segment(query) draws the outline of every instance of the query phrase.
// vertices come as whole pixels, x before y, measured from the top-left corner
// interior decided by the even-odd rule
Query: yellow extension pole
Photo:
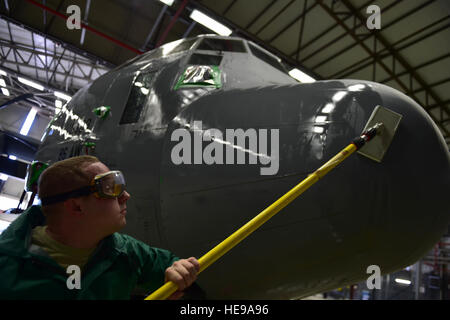
[[[354,152],[357,150],[357,147],[352,143],[301,182],[243,226],[199,259],[200,269],[199,273],[203,271],[239,243],[256,230],[286,206],[334,168]],[[144,300],[165,300],[179,288],[173,282],[169,281],[151,294]]]

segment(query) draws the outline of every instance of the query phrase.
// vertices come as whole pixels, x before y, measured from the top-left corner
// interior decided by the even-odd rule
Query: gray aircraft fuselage
[[[168,249],[181,257],[200,257],[322,165],[360,134],[375,107],[381,105],[404,116],[382,163],[378,163],[359,154],[350,157],[271,220],[201,274],[198,282],[209,298],[255,299],[288,299],[301,297],[365,280],[368,265],[378,265],[384,275],[412,264],[427,253],[445,231],[449,223],[450,157],[444,140],[437,127],[423,109],[409,97],[389,87],[373,82],[354,80],[332,80],[300,84],[283,71],[275,57],[245,39],[201,36],[169,44],[142,55],[107,73],[79,91],[50,124],[35,160],[51,163],[75,155],[94,154],[110,168],[123,171],[131,198],[128,202],[127,225],[123,231],[153,246]],[[247,136],[249,146],[226,140],[227,128],[257,133],[258,149],[250,145],[255,136]],[[174,133],[184,129],[191,137],[191,154],[180,152],[177,159],[191,159],[182,163],[174,163],[174,151],[181,146]],[[184,71],[188,66],[218,66],[207,70],[196,69],[197,76]],[[110,112],[103,119],[92,111],[101,106],[110,107]],[[208,140],[205,132],[212,127],[224,135]],[[267,133],[267,149],[260,146],[263,132]],[[276,129],[278,133],[278,146],[270,138]],[[239,154],[245,157],[245,163],[238,163]],[[235,155],[227,164],[226,153]],[[249,163],[252,156],[257,158],[256,163]],[[192,79],[183,83],[183,75]],[[262,174],[262,167],[270,174]]]

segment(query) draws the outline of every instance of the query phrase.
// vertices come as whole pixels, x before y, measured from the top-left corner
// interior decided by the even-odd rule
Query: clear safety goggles
[[[48,205],[64,201],[70,198],[74,198],[94,194],[94,196],[100,199],[102,198],[107,199],[119,197],[122,195],[125,190],[125,179],[121,171],[110,171],[105,173],[97,175],[93,178],[89,186],[86,186],[75,190],[60,194],[43,198],[41,201],[42,205]]]

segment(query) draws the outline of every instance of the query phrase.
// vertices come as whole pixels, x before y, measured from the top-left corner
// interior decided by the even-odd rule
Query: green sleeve
[[[165,270],[172,265],[176,261],[180,259],[168,250],[151,247],[141,241],[131,238],[132,243],[131,243],[134,253],[134,263],[138,265],[138,280],[137,282],[138,286],[150,291],[154,291],[164,284]]]

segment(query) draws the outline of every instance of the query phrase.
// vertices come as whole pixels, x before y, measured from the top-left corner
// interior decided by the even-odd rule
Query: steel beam
[[[280,10],[265,24],[255,33],[255,37],[256,36],[260,33],[277,18],[290,6],[296,1],[294,0],[292,0],[288,3]]]
[[[399,84],[401,88],[420,104],[420,101],[410,90],[386,65],[383,61],[379,60],[369,47],[360,39],[355,34],[349,27],[338,18],[328,6],[323,3],[323,0],[318,0],[319,3],[324,10],[339,23],[344,30],[353,38],[355,42],[361,46],[387,73],[393,77],[395,81]],[[442,104],[442,100],[432,91],[424,81],[416,72],[411,70],[411,66],[406,61],[399,53],[392,50],[388,41],[379,33],[375,31],[374,35],[383,46],[388,49],[391,54],[411,75],[421,86],[425,88],[427,93],[439,104],[443,107],[447,114],[449,113],[447,108]],[[364,21],[364,17],[361,16],[351,4],[348,0],[340,0],[360,21]],[[448,136],[450,133],[444,126],[440,126],[441,130]],[[438,119],[431,113],[428,113],[436,123]]]
[[[171,30],[181,13],[184,9],[188,2],[188,0],[183,0],[182,4],[180,6],[175,14],[167,27],[164,31],[157,43],[156,46],[157,47],[158,47],[163,43],[169,32]]]
[[[158,26],[159,26],[161,22],[168,7],[167,5],[164,5],[159,14],[150,32],[147,36],[144,43],[141,48],[142,51],[145,51],[147,46],[151,39]]]
[[[412,33],[396,42],[391,45],[398,52],[403,50],[417,43],[418,42],[430,37],[450,27],[450,23],[445,25],[412,41],[397,48],[398,45],[403,42],[410,39],[427,30],[450,18],[449,15],[423,28]],[[331,78],[341,77],[345,77],[351,74],[362,70],[372,63],[368,62],[358,67],[357,66],[364,62],[369,60],[365,58],[360,60],[352,65],[329,76]],[[388,50],[386,48],[377,53],[382,60],[386,57],[391,54],[382,54]],[[356,67],[356,69],[352,69]],[[345,74],[341,73],[345,72]]]
[[[277,0],[272,0],[269,4],[265,6],[263,10],[255,16],[252,20],[245,28],[247,31],[258,19],[265,13],[275,4]]]
[[[271,43],[272,42],[287,30],[293,25],[301,19],[305,20],[304,19],[307,13],[313,9],[318,5],[316,2],[311,5],[310,7],[305,10],[305,9],[307,5],[307,0],[304,0],[304,7],[303,12],[289,23],[281,30],[270,39],[266,41],[269,43]]]
[[[409,16],[414,13],[423,9],[427,6],[434,2],[436,0],[430,0],[425,3],[418,6],[407,12],[387,25],[383,26],[384,31],[398,23],[403,19]],[[354,47],[358,45],[358,43],[353,43],[334,54],[312,67],[313,70],[333,60],[338,56],[346,52]],[[303,63],[314,56],[319,52],[323,50],[336,42],[336,38],[335,40],[323,46],[319,49],[315,51],[302,60]],[[357,10],[352,7],[354,15],[360,20],[359,27],[365,25],[365,21]],[[357,39],[361,42],[366,40],[376,33],[369,33],[361,39]],[[344,33],[338,38],[339,40],[345,36],[347,36],[347,33]],[[340,20],[339,17],[334,15],[334,18]],[[348,28],[343,22],[340,26],[344,25],[348,30]],[[329,13],[333,14],[333,12],[329,9]],[[354,30],[349,29],[352,31],[354,35]],[[319,1],[323,4],[322,0]],[[386,9],[383,11],[386,12]]]
[[[238,0],[233,0],[227,7],[222,14],[223,15],[225,16],[234,5],[237,1]]]
[[[89,26],[82,22],[81,21],[81,26],[85,28],[89,31],[116,44],[133,52],[138,54],[142,54],[143,52],[127,44],[100,31]],[[69,17],[65,15],[38,2],[34,0],[25,0],[28,2],[57,16],[65,20]]]

